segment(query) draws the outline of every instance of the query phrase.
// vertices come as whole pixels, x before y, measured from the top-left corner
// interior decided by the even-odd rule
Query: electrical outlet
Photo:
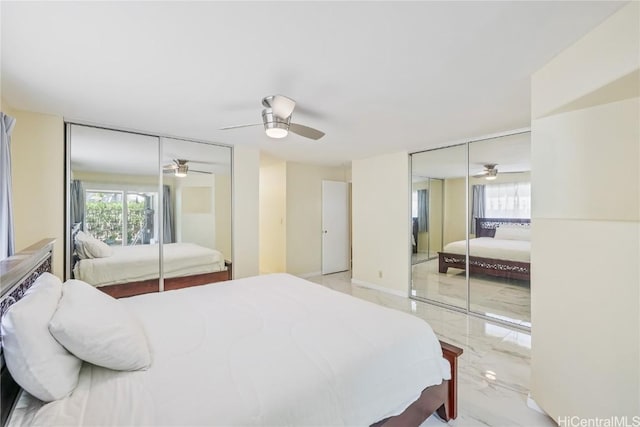
[[[379,272],[378,270],[378,274],[379,278],[383,278],[383,273],[381,269]]]

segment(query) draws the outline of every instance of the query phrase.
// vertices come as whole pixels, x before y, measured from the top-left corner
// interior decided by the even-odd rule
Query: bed
[[[476,238],[469,240],[469,274],[481,274],[510,279],[514,279],[526,281],[530,281],[530,240],[528,236],[530,228],[530,219],[504,218],[476,218]],[[439,272],[445,274],[449,268],[466,269],[466,240],[448,243],[439,254]],[[507,238],[496,238],[496,230],[500,230]]]
[[[427,323],[414,316],[378,306],[286,274],[275,274],[165,292],[137,296],[113,301],[136,317],[143,327],[151,356],[151,365],[146,370],[116,371],[84,362],[81,366],[77,384],[70,394],[34,409],[26,421],[35,425],[320,425],[388,425],[417,426],[435,410],[446,420],[456,417],[455,406],[457,358],[463,350],[438,341]],[[16,300],[15,288],[24,294],[27,282],[19,281],[2,297],[3,312]],[[15,400],[15,390],[2,404],[3,424]],[[11,374],[3,367],[3,392]],[[60,285],[64,290],[73,285],[67,282]],[[27,278],[30,282],[38,274],[29,274]],[[3,318],[3,339],[7,337]],[[58,310],[67,296],[64,292]],[[105,296],[88,285],[92,292]]]
[[[76,236],[81,232],[78,224],[72,229],[73,255],[72,277],[92,284],[111,296],[124,297],[159,291],[158,271],[159,267],[159,245],[111,246],[109,256],[93,258],[82,258],[78,256],[78,245]],[[170,290],[228,280],[232,279],[232,262],[223,258],[222,252],[191,243],[169,243],[162,246],[164,289]]]

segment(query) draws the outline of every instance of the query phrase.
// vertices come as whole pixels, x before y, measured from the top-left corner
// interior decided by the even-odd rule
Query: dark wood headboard
[[[35,281],[43,272],[52,272],[52,258],[55,239],[44,239],[9,258],[0,261],[0,319],[12,304],[20,300]],[[0,425],[5,426],[14,407],[20,391],[20,386],[14,381],[5,365],[1,339],[0,341],[0,381],[2,385],[0,389]]]
[[[530,218],[476,218],[476,237],[495,237],[495,232],[497,227],[503,224],[508,224],[516,226],[530,227]]]

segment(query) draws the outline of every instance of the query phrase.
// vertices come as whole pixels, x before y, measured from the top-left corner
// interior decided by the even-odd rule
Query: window
[[[95,190],[87,189],[85,195],[85,230],[100,240],[110,245],[136,245],[156,243],[158,238],[155,225],[157,221],[157,207],[158,199],[157,192],[132,191],[117,189]]]
[[[531,218],[531,186],[530,182],[518,182],[516,183],[490,184],[485,185],[485,210],[484,215],[488,218]]]

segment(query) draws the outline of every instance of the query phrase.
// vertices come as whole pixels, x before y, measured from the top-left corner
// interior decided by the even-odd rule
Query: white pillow
[[[97,239],[91,235],[82,231],[79,231],[76,236],[75,240],[76,246],[76,250],[80,258],[84,259],[89,258],[102,258],[111,256],[113,252],[112,248],[103,242]]]
[[[494,239],[511,240],[517,240],[530,241],[530,227],[506,226],[501,226],[503,225],[497,227],[495,232]]]
[[[11,306],[5,314],[1,323],[4,357],[9,371],[18,384],[29,393],[41,400],[47,402],[63,398],[73,391],[77,384],[82,362],[58,343],[50,333],[48,328],[49,322],[57,308],[61,295],[62,283],[57,277],[49,273],[43,273],[20,300]]]
[[[135,370],[148,368],[151,359],[146,336],[141,324],[119,301],[81,280],[68,280],[62,287],[62,297],[56,311],[49,324],[50,333],[68,350],[79,358],[93,364],[116,370]]]

